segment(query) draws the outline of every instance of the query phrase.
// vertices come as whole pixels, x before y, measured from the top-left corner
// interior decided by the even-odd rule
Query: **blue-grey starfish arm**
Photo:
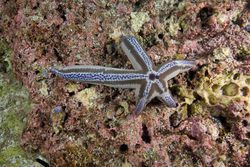
[[[174,61],[170,61],[164,64],[158,68],[157,73],[157,74],[162,77],[160,78],[166,82],[171,79],[173,78],[180,73],[185,72],[191,69],[192,68],[196,67],[196,65],[194,61],[180,60],[172,60]]]
[[[173,98],[170,92],[168,91],[166,91],[160,95],[161,98],[159,99],[163,102],[169,107],[173,108],[177,106],[177,104]]]
[[[158,93],[159,91],[159,94],[157,96],[161,101],[167,105],[167,106],[172,108],[177,106],[177,105],[170,92],[168,88],[167,82],[166,84],[163,80],[160,79],[156,81],[156,83],[159,89]]]
[[[146,71],[153,70],[154,66],[152,62],[147,54],[137,41],[133,36],[123,36],[121,40],[121,47],[124,52],[129,59],[133,66],[135,70],[141,70]]]
[[[147,76],[139,71],[124,69],[111,68],[99,66],[92,66],[76,65],[74,66],[70,66],[58,69],[52,68],[49,70],[53,73],[63,78],[76,81],[92,84],[97,84],[115,87],[128,88],[135,88],[139,89],[139,88],[143,79],[144,81],[146,77]]]
[[[140,88],[138,97],[137,102],[137,104],[135,112],[136,115],[140,114],[141,112],[145,107],[150,100],[150,92],[152,89],[153,82],[151,81],[147,82],[145,82]]]

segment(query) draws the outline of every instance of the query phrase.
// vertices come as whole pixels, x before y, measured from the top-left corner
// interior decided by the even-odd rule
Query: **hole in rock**
[[[248,126],[248,121],[247,120],[243,120],[242,123],[242,124],[244,127]]]
[[[180,124],[182,118],[182,114],[178,113],[179,112],[175,112],[170,116],[169,120],[170,118],[170,125],[175,128]],[[189,113],[192,111],[188,111]]]
[[[141,148],[140,147],[140,144],[136,144],[135,147],[137,149]]]
[[[151,141],[151,135],[150,137],[148,129],[146,125],[147,124],[142,124],[142,128],[143,132],[142,136],[141,136],[143,141],[146,143],[150,143]]]
[[[158,33],[158,38],[161,39],[163,39],[164,35],[165,34],[160,33],[159,35]]]
[[[60,16],[63,20],[64,21],[68,20],[67,19],[65,15],[66,15],[66,13],[64,7],[61,5],[59,5],[57,9],[58,13],[59,11]]]
[[[75,94],[75,92],[69,92],[69,94],[68,92],[69,96],[74,96]]]
[[[55,57],[56,55],[57,61],[62,61],[63,59],[60,55],[57,49],[55,47],[53,50]]]
[[[141,163],[140,167],[147,167],[145,163],[146,162],[141,162]]]
[[[233,79],[235,80],[238,80],[240,77],[240,73],[237,73],[233,75]]]
[[[128,145],[126,144],[122,144],[119,149],[121,153],[124,153],[128,151]]]
[[[201,21],[202,23],[201,27],[202,26],[203,27],[207,26],[207,24],[209,17],[211,17],[214,13],[214,9],[211,7],[205,7],[201,9],[197,15],[198,19],[199,17]]]
[[[249,88],[247,87],[243,87],[242,89],[241,87],[241,92],[243,96],[247,96],[249,93]]]
[[[217,117],[213,117],[220,122],[223,127],[225,131],[226,132],[230,132],[231,128],[231,126],[227,121],[226,117],[222,116],[215,116]]]
[[[247,138],[250,138],[250,132],[247,132],[246,135]]]

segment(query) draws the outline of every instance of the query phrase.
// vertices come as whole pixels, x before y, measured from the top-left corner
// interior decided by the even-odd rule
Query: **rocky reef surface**
[[[0,2],[0,58],[1,62],[0,67],[1,72],[0,85],[1,101],[1,113],[0,120],[1,140],[0,164],[7,166],[19,165],[21,161],[26,166],[36,160],[37,165],[62,167],[67,166],[120,166],[124,167],[137,166],[145,167],[168,166],[250,166],[250,1],[213,1],[145,0],[79,0],[69,1],[5,0]],[[187,73],[180,74],[169,82],[170,89],[179,103],[177,108],[168,108],[157,100],[153,100],[139,117],[132,117],[135,106],[134,92],[130,90],[91,85],[73,82],[62,79],[50,74],[47,69],[53,66],[63,66],[79,64],[90,65],[97,65],[121,68],[133,68],[119,47],[120,36],[129,34],[135,36],[148,53],[154,63],[158,65],[169,60],[178,59],[196,60],[198,68]],[[19,82],[13,80],[12,70]],[[29,100],[24,88],[29,92]],[[20,162],[15,159],[19,154]],[[16,142],[9,143],[11,138]],[[10,102],[16,106],[11,107]]]

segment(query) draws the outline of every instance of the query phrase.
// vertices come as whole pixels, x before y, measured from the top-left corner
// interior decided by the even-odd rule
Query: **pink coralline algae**
[[[1,23],[0,34],[10,45],[13,55],[11,60],[16,77],[20,80],[27,89],[33,104],[32,111],[28,114],[26,127],[23,131],[21,142],[23,149],[35,159],[40,155],[52,166],[149,166],[249,166],[250,162],[250,102],[250,74],[249,61],[250,35],[248,31],[249,19],[249,2],[243,1],[222,2],[218,1],[198,1],[194,2],[186,1],[117,1],[99,1],[93,0],[60,2],[56,1],[25,1],[6,1],[0,2]],[[133,118],[132,113],[136,107],[133,91],[73,82],[62,79],[51,74],[44,75],[44,71],[50,67],[60,67],[80,64],[85,65],[98,65],[108,67],[132,69],[131,63],[125,58],[120,46],[120,39],[122,35],[133,35],[146,51],[154,64],[159,65],[167,61],[177,59],[197,60],[197,69],[179,75],[168,82],[168,86],[174,97],[178,102],[177,108],[168,108],[157,100],[152,100],[142,114]],[[58,113],[58,106],[61,106]]]

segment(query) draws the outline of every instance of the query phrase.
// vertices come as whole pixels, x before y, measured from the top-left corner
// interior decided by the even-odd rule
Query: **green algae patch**
[[[27,91],[23,88],[21,83],[17,81],[11,71],[12,67],[11,64],[12,52],[8,45],[4,40],[0,40],[0,62],[1,60],[0,69],[0,94],[1,98],[0,103],[0,108],[1,112],[0,117],[0,166],[12,167],[27,166],[34,166],[35,162],[29,159],[28,158],[25,152],[21,147],[19,142],[24,128],[26,123],[26,117],[27,113],[31,110],[31,105],[29,99],[29,95]]]
[[[225,60],[231,56],[231,51],[229,47],[224,47],[226,48],[218,48],[213,51],[213,56],[215,57],[211,58],[215,61],[221,61]]]
[[[250,101],[249,90],[249,85],[247,84],[248,76],[245,75],[241,73],[237,73],[237,71],[226,72],[222,72],[222,73],[210,76],[205,76],[205,71],[210,69],[207,68],[209,67],[204,67],[201,71],[201,73],[204,73],[200,80],[198,88],[195,90],[198,95],[203,98],[206,104],[211,105],[227,105],[233,101],[239,101],[237,100],[244,101],[247,105],[247,109],[250,109],[250,104],[246,103]]]
[[[48,96],[49,95],[48,88],[49,90],[48,86],[45,81],[42,81],[41,88],[39,89],[40,93],[44,96]]]
[[[10,47],[9,49],[7,42],[5,40],[1,40],[0,38],[0,63],[1,61],[0,66],[0,72],[5,71],[3,72],[7,72],[11,70],[12,68],[11,61],[11,57],[12,53]]]
[[[191,90],[183,86],[179,85],[173,85],[173,88],[172,86],[171,90],[173,93],[174,94],[178,95],[178,98],[183,98],[185,99],[185,103],[190,105],[191,104],[192,104],[195,99],[195,98],[193,94],[193,90]]]
[[[211,94],[209,96],[208,94],[209,103],[213,105],[215,105],[218,101],[218,99],[215,95]]]
[[[51,116],[50,116],[55,134],[57,134],[61,131],[63,130],[63,123],[65,119],[66,113],[65,113],[63,108],[61,106],[57,106],[59,107],[54,108],[51,113]]]
[[[249,85],[250,85],[250,78],[246,79],[246,84]]]
[[[26,122],[25,123],[26,114],[31,110],[31,106],[28,97],[28,93],[22,86],[19,82],[15,80],[12,74],[0,74],[0,92],[1,96],[0,105],[1,110],[0,121],[0,129],[1,133],[0,144],[0,166],[9,166],[13,167],[18,166],[29,166],[34,163],[32,160],[28,160],[25,153],[20,146],[20,138]]]
[[[95,101],[97,98],[98,97],[95,87],[90,87],[92,88],[87,88],[79,92],[75,95],[75,97],[77,101],[82,103],[88,110],[92,108],[94,108],[94,104],[96,104]]]
[[[190,111],[189,115],[196,116],[196,115],[200,115],[204,114],[203,109],[204,102],[194,102],[196,103],[192,103],[189,107],[189,113]]]
[[[68,142],[66,146],[65,146],[67,154],[70,156],[66,157],[69,159],[69,162],[72,162],[71,166],[82,166],[83,163],[85,167],[86,165],[86,164],[90,163],[93,157],[88,152],[87,148],[82,144],[80,139],[79,139],[75,142]],[[73,161],[73,160],[77,160],[78,161]]]
[[[222,87],[223,93],[223,95],[230,96],[236,96],[238,94],[239,90],[239,86],[235,83],[230,83],[228,84],[227,84]]]
[[[1,166],[4,165],[8,166],[12,166],[17,167],[22,166],[22,162],[20,162],[19,157],[20,156],[25,156],[25,155],[22,149],[18,146],[12,146],[14,147],[9,146],[8,148],[4,149],[0,152],[0,162]],[[16,162],[14,163],[12,165],[12,162]],[[8,164],[10,165],[7,165]]]
[[[109,37],[118,43],[120,39],[121,35],[122,37],[122,32],[120,27],[116,28],[114,28],[112,33],[109,34]]]
[[[74,93],[77,92],[78,88],[78,85],[74,83],[68,83],[66,86],[66,90],[71,93],[74,92]]]
[[[122,101],[119,103],[119,107],[117,111],[116,112],[117,117],[118,116],[122,114],[123,113],[127,114],[126,115],[130,113],[129,110],[129,105],[126,101]]]
[[[148,14],[149,13],[143,12],[132,12],[131,15],[131,27],[133,31],[138,32],[139,32],[141,28],[143,25],[144,24],[150,20],[150,18]]]
[[[174,17],[176,16],[171,16],[170,19],[167,20],[168,25],[169,23],[169,29],[168,27],[170,35],[172,36],[176,36],[177,35],[179,30],[181,30],[180,22],[179,21],[181,20],[178,20]]]
[[[238,53],[237,58],[241,59],[245,60],[243,59],[248,59],[250,56],[250,48],[246,46],[242,46],[238,48]]]

